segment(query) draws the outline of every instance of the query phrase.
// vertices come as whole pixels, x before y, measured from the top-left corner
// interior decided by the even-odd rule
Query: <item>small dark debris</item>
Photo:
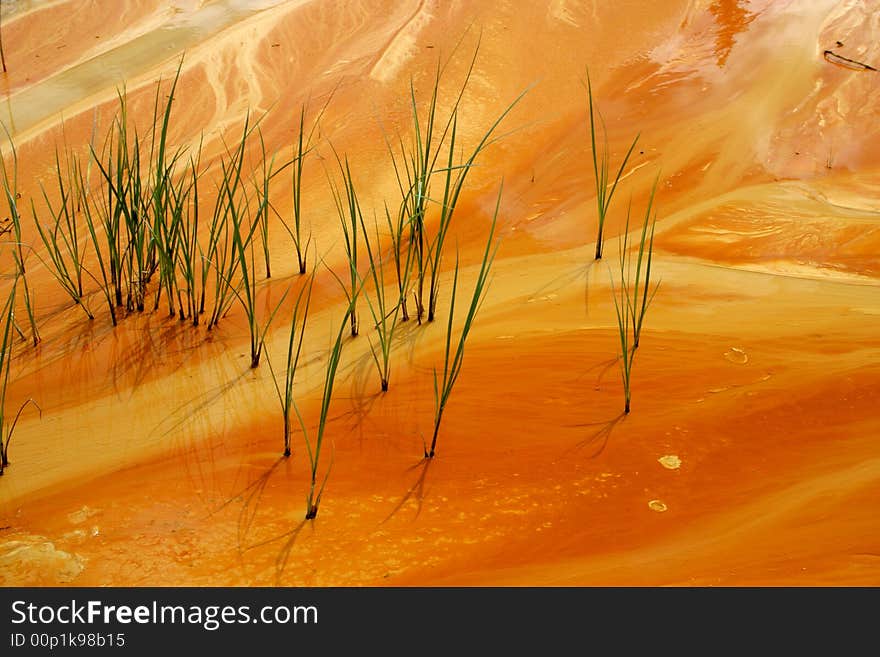
[[[836,43],[836,47],[843,47],[844,45],[845,44],[841,41],[837,40]]]
[[[873,71],[877,71],[877,69],[869,65],[837,54],[830,50],[825,50],[823,53],[825,60],[829,62],[852,70]]]
[[[11,526],[2,526],[1,528],[0,526],[0,531],[3,531],[11,529]]]
[[[279,43],[274,43],[270,45],[273,48],[280,47],[281,44]]]
[[[436,46],[432,45],[426,45],[425,47],[428,49],[432,49]]]

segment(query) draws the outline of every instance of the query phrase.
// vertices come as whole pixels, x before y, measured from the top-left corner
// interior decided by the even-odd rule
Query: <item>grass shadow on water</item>
[[[247,546],[247,537],[253,526],[262,498],[271,478],[281,464],[288,461],[283,457],[278,457],[269,468],[237,494],[232,496],[209,514],[213,515],[232,504],[238,502],[242,503],[237,520],[237,543],[239,556],[243,557],[246,552],[278,542],[284,541],[275,560],[275,584],[279,585],[297,538],[308,521],[303,519],[291,530]]]
[[[310,521],[305,519],[298,522],[294,528],[275,537],[256,543],[245,548],[240,552],[242,553],[280,541],[284,542],[275,560],[275,585],[279,586],[284,572],[290,559],[290,555],[295,545],[297,539],[300,533]]]
[[[404,507],[411,499],[415,500],[417,505],[416,509],[415,518],[418,518],[421,512],[426,493],[425,486],[429,469],[434,459],[424,459],[407,469],[407,472],[419,471],[418,477],[406,492],[401,500],[383,521],[381,524],[385,524],[401,511]]]
[[[260,501],[271,477],[284,459],[279,456],[268,469],[253,481],[248,484],[238,493],[234,494],[209,513],[207,517],[213,516],[234,503],[241,502],[242,506],[237,521],[237,543],[240,554],[253,547],[242,548],[256,515]]]
[[[591,451],[588,458],[595,458],[601,455],[607,446],[611,435],[616,426],[627,416],[622,412],[610,420],[598,422],[573,425],[568,426],[572,428],[588,428],[588,433],[587,437],[577,443],[570,451],[579,451],[588,447]]]

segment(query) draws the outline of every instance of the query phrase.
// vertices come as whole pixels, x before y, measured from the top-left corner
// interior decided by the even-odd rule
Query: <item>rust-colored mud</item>
[[[472,284],[501,177],[500,247],[488,298],[480,311],[432,461],[420,460],[432,432],[433,368],[441,362],[444,322],[402,328],[388,394],[380,394],[366,334],[347,342],[327,436],[334,463],[316,521],[304,522],[308,462],[298,436],[290,460],[282,460],[281,415],[267,366],[249,370],[247,324],[237,308],[211,333],[166,318],[166,310],[127,317],[113,330],[96,294],[90,323],[34,257],[29,272],[44,342],[16,351],[6,406],[34,398],[44,413],[23,413],[11,447],[12,466],[0,480],[0,584],[75,585],[550,585],[880,585],[880,412],[880,177],[879,73],[836,66],[822,56],[827,49],[859,62],[880,65],[880,24],[869,2],[585,2],[558,0],[530,3],[400,1],[96,2],[32,3],[2,23],[7,62],[2,113],[17,143],[21,194],[41,205],[39,182],[48,183],[56,143],[82,145],[113,116],[117,85],[124,77],[133,115],[149,118],[157,78],[169,79],[186,47],[171,139],[195,144],[203,133],[207,161],[242,124],[246,112],[267,113],[262,130],[269,148],[288,155],[301,102],[319,105],[334,88],[317,155],[333,158],[327,141],[349,156],[369,213],[396,192],[381,130],[406,130],[409,79],[424,93],[438,59],[452,56],[443,100],[454,91],[479,40],[481,50],[462,111],[463,140],[469,144],[523,88],[532,88],[503,125],[509,132],[481,158],[455,219],[465,289]],[[660,170],[654,274],[661,282],[635,361],[632,414],[624,416],[611,281],[627,200],[640,212]],[[588,64],[616,163],[636,133],[641,137],[609,220],[605,259],[593,263],[596,218],[583,81]],[[316,418],[322,362],[344,298],[328,275],[320,277],[299,392],[305,417]],[[329,266],[342,266],[337,220],[321,162],[307,170],[305,203],[319,250]],[[266,313],[296,279],[292,245],[280,225],[272,228],[273,277],[260,294]],[[268,356],[281,363],[287,340],[285,319],[269,334]],[[291,211],[289,184],[281,180],[273,194],[279,212]],[[23,239],[37,245],[27,201]]]

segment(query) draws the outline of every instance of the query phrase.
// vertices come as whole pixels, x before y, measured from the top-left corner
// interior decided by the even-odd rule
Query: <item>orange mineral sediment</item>
[[[462,374],[448,403],[434,460],[420,459],[433,430],[433,368],[441,365],[449,286],[441,287],[441,321],[422,327],[402,323],[388,393],[381,394],[366,335],[346,341],[327,431],[333,465],[317,519],[304,523],[308,462],[298,433],[290,460],[282,458],[281,414],[268,367],[249,369],[247,320],[237,307],[211,332],[166,318],[166,310],[127,317],[114,329],[97,294],[90,323],[34,256],[27,261],[43,342],[16,348],[6,409],[33,397],[43,412],[24,411],[10,447],[10,467],[0,480],[0,585],[880,585],[880,538],[875,517],[880,495],[880,336],[877,72],[846,70],[823,59],[825,49],[877,66],[880,26],[859,2],[638,2],[438,3],[427,1],[96,2],[36,3],[3,17],[3,41],[9,70],[0,114],[16,142],[21,195],[42,208],[41,181],[50,195],[55,143],[85,148],[95,128],[109,126],[124,79],[134,120],[149,122],[157,79],[169,82],[185,49],[169,138],[176,144],[203,144],[207,163],[237,138],[247,112],[259,117],[267,149],[289,158],[302,102],[316,110],[333,90],[314,160],[306,164],[303,203],[325,264],[342,272],[345,260],[324,167],[333,172],[330,143],[349,157],[368,218],[398,194],[382,132],[408,131],[409,80],[419,94],[429,93],[437,60],[449,58],[440,104],[450,103],[479,41],[477,62],[461,107],[461,143],[472,144],[516,95],[530,87],[470,176],[449,242],[459,248],[464,290],[473,285],[501,178],[500,243],[489,291],[468,342]],[[637,217],[660,171],[652,280],[661,281],[634,361],[631,414],[624,415],[611,280],[629,196]],[[638,132],[641,136],[608,217],[605,259],[594,263],[596,212],[584,83],[586,64],[608,131],[613,167]],[[325,271],[318,275],[297,395],[304,417],[317,417],[323,357],[344,307],[344,294]],[[260,313],[269,313],[297,276],[292,244],[280,224],[271,225],[272,280],[260,286]],[[287,297],[265,347],[274,363],[283,359],[294,294]],[[292,204],[289,182],[278,179],[272,201],[284,217]],[[23,212],[23,240],[40,252],[28,201]]]

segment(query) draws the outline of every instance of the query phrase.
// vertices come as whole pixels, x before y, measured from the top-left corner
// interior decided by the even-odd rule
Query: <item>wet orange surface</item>
[[[240,127],[247,112],[260,116],[268,148],[289,155],[301,102],[319,105],[336,89],[323,121],[317,157],[307,165],[304,202],[316,244],[328,266],[345,271],[338,224],[321,159],[330,168],[331,146],[348,154],[368,213],[397,192],[381,130],[406,130],[409,79],[426,94],[438,58],[451,56],[442,101],[448,103],[479,40],[479,56],[462,108],[463,140],[470,144],[523,89],[530,88],[472,174],[454,226],[465,290],[472,286],[501,178],[500,251],[442,426],[435,460],[420,460],[433,428],[432,369],[440,364],[446,322],[403,325],[392,363],[391,389],[382,395],[369,351],[369,332],[346,341],[328,431],[333,464],[317,519],[304,522],[308,462],[298,434],[291,459],[282,459],[281,413],[267,365],[249,370],[247,323],[238,306],[211,332],[167,319],[165,310],[127,316],[113,329],[97,291],[90,299],[97,318],[89,323],[35,257],[29,260],[42,343],[16,348],[6,408],[33,397],[44,412],[24,412],[10,448],[11,466],[0,480],[0,585],[880,585],[880,411],[880,182],[879,72],[849,70],[824,60],[824,49],[878,67],[880,24],[869,3],[856,1],[502,2],[281,2],[96,2],[29,2],[3,18],[3,42],[9,67],[1,116],[16,140],[21,194],[41,208],[40,182],[49,185],[56,143],[83,148],[93,131],[109,125],[122,79],[135,117],[149,118],[157,78],[172,78],[181,49],[187,50],[173,109],[171,140],[195,145],[203,133],[207,162]],[[611,282],[628,196],[640,212],[660,171],[654,273],[661,283],[634,363],[632,412],[625,417]],[[637,132],[640,138],[609,218],[605,259],[594,263],[596,216],[584,81],[587,64],[617,163]],[[298,394],[305,418],[314,423],[330,334],[342,316],[343,294],[326,271],[318,277]],[[297,279],[291,242],[280,225],[271,227],[273,278],[261,284],[260,311],[266,314]],[[287,347],[286,320],[276,322],[265,349],[279,363]],[[280,213],[291,212],[289,181],[279,181],[272,198]],[[28,201],[23,240],[37,246]],[[291,296],[279,316],[290,318]]]

